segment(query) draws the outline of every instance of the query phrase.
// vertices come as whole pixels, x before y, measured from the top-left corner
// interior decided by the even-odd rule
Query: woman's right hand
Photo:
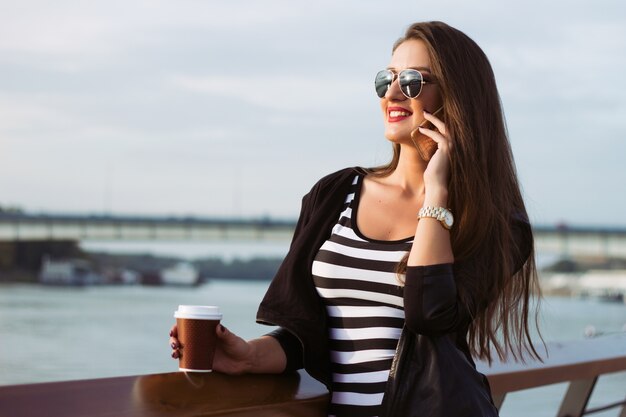
[[[250,370],[254,356],[253,351],[253,346],[248,342],[231,332],[220,324],[216,328],[217,342],[213,364],[213,369],[216,371],[233,375],[246,373]],[[169,342],[172,349],[172,358],[177,359],[184,355],[184,348],[177,338],[177,324],[171,328]]]

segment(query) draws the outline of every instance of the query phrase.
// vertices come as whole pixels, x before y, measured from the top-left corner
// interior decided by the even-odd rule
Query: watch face
[[[446,211],[443,217],[443,220],[448,228],[452,227],[454,221],[452,213],[450,211]]]

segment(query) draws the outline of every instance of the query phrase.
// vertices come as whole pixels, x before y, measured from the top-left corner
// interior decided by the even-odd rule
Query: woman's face
[[[425,83],[418,97],[410,100],[401,92],[396,78],[385,95],[380,101],[385,123],[385,137],[390,141],[402,144],[412,144],[411,133],[424,121],[423,110],[433,113],[442,105],[442,98],[437,84]],[[407,40],[398,46],[393,54],[388,68],[397,74],[404,69],[412,68],[420,71],[426,81],[433,81],[429,56],[425,44],[420,40]],[[416,139],[424,135],[416,134]]]

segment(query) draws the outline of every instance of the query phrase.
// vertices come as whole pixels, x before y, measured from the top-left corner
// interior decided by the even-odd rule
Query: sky
[[[531,1],[522,2],[441,0],[437,2],[349,0],[317,1],[202,1],[196,0],[18,1],[0,0],[0,206],[17,206],[31,212],[295,218],[299,212],[301,198],[321,176],[348,166],[375,166],[389,161],[391,146],[383,135],[383,120],[373,86],[374,74],[389,63],[392,44],[413,21],[441,20],[465,32],[484,49],[494,68],[525,201],[533,223],[543,224],[626,226],[626,140],[626,7],[620,1]]]

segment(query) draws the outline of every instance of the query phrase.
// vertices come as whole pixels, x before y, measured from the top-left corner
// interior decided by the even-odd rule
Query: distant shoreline
[[[185,261],[194,265],[200,273],[200,283],[213,279],[231,279],[257,281],[271,280],[282,262],[283,256],[260,256],[243,259],[236,258],[231,259],[215,256]],[[184,260],[179,257],[158,255],[147,253],[120,253],[83,251],[80,257],[91,262],[97,271],[106,271],[128,269],[143,274],[152,273]],[[539,270],[543,289],[551,294],[554,290],[553,285],[544,285],[557,275],[561,276],[570,275],[575,278],[591,271],[613,271],[626,270],[626,258],[577,257],[561,258]],[[0,282],[38,282],[39,271],[21,268],[0,270]],[[569,292],[559,288],[556,293]]]

